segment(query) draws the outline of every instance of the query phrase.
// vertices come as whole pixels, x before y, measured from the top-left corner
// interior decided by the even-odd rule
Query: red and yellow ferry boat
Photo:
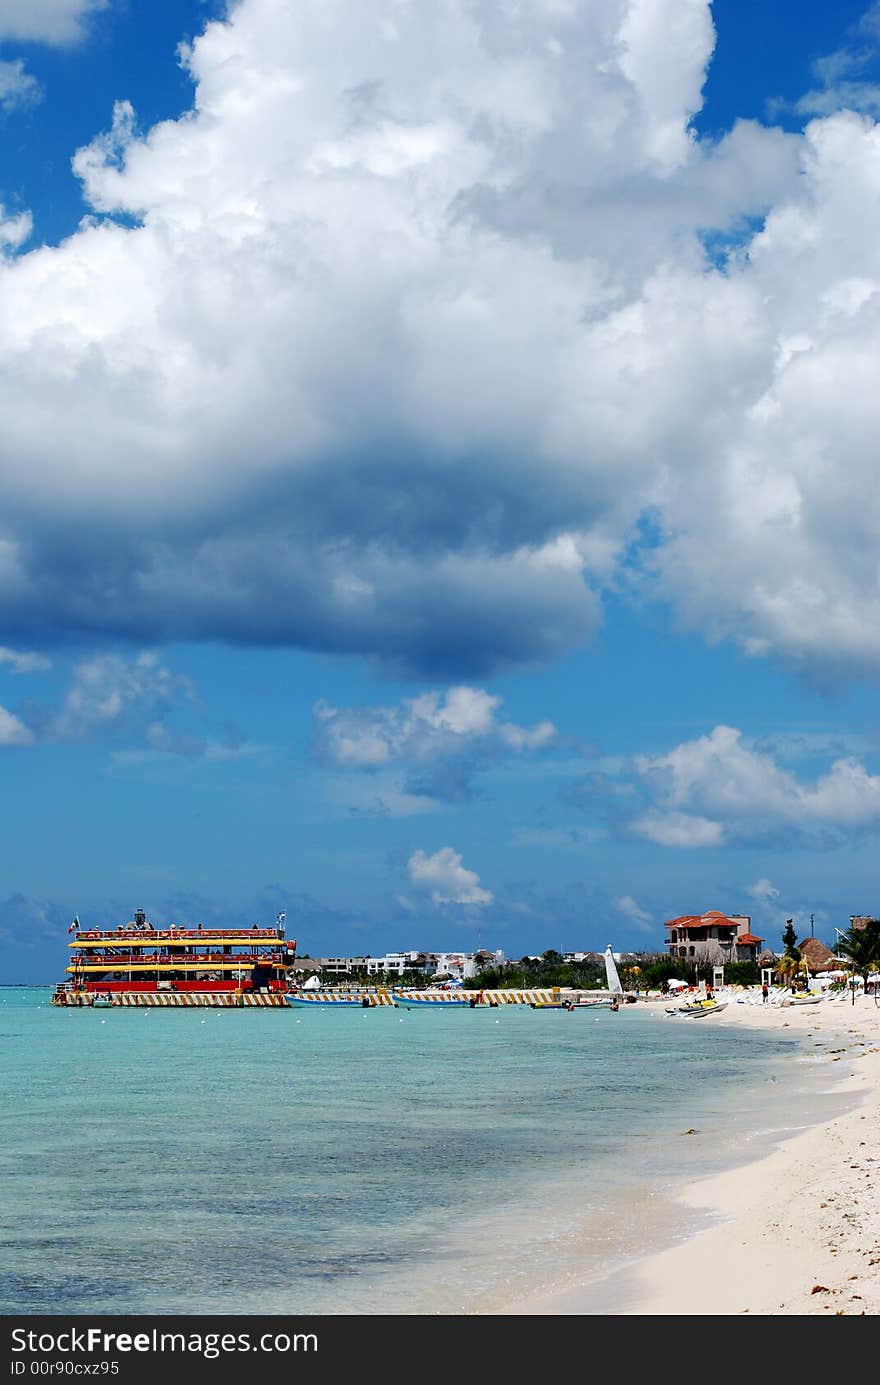
[[[156,930],[140,909],[130,923],[109,931],[76,929],[70,945],[72,959],[66,970],[72,978],[57,985],[51,1003],[58,1006],[255,1007],[287,1009],[287,971],[295,957],[295,940],[285,940],[282,916],[275,928],[231,928],[213,929],[177,927]]]

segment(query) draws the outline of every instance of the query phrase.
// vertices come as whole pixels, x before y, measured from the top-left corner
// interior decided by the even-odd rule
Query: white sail
[[[604,956],[608,989],[610,992],[622,994],[623,990],[622,984],[617,969],[611,946],[606,947]]]

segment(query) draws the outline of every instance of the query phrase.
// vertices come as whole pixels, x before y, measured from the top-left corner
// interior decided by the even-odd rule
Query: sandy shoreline
[[[874,1315],[880,1310],[880,1010],[872,1000],[856,999],[800,1008],[730,1004],[722,1014],[700,1021],[674,1019],[669,1022],[787,1029],[802,1036],[807,1051],[828,1064],[829,1086],[851,1097],[854,1108],[831,1122],[802,1131],[758,1161],[698,1181],[681,1198],[682,1204],[711,1210],[718,1220],[688,1241],[645,1258],[620,1278],[619,1312],[624,1315]],[[510,1313],[547,1315],[591,1313],[591,1293],[586,1286],[534,1297],[507,1309]]]

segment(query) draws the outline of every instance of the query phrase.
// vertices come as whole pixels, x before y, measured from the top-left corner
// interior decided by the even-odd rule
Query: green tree
[[[868,919],[863,927],[857,928],[853,925],[839,940],[838,948],[840,953],[849,959],[854,972],[862,977],[867,991],[868,975],[876,966],[880,965],[880,919]]]
[[[784,955],[798,964],[801,959],[801,953],[797,946],[797,935],[793,926],[793,920],[789,918],[786,922],[786,926],[781,936],[784,947]]]

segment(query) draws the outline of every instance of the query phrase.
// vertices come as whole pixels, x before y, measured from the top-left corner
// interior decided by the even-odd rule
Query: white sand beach
[[[719,1221],[689,1240],[646,1258],[621,1280],[620,1313],[626,1315],[873,1315],[880,1309],[880,1008],[861,996],[854,1002],[834,1000],[803,1008],[730,1004],[722,1014],[698,1021],[677,1019],[671,1022],[780,1027],[799,1032],[817,1057],[827,1059],[829,1085],[852,1097],[853,1109],[828,1123],[807,1128],[778,1146],[769,1156],[694,1184],[684,1197],[691,1206],[712,1209]],[[539,1314],[591,1313],[587,1292],[571,1288],[562,1293],[542,1296],[508,1311]]]

